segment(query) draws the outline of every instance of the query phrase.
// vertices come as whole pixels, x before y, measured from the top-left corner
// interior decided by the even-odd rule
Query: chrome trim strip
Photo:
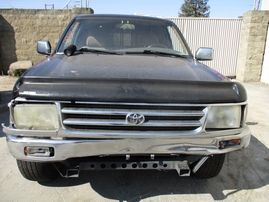
[[[90,114],[99,115],[125,115],[131,113],[135,113],[142,114],[145,116],[204,116],[204,115],[203,111],[196,110],[190,111],[192,110],[177,110],[173,111],[163,110],[152,110],[148,109],[144,110],[138,109],[137,110],[133,109],[128,110],[118,109],[106,109],[108,110],[97,108],[76,108],[64,107],[61,111],[62,113],[67,114],[81,114],[86,115]]]
[[[73,138],[71,137],[82,138],[131,138],[129,137],[136,138],[146,138],[151,139],[163,137],[168,138],[186,138],[186,136],[193,136],[193,138],[204,138],[213,137],[220,136],[218,137],[232,135],[241,133],[243,129],[242,128],[238,129],[225,130],[217,131],[217,130],[210,132],[202,131],[202,127],[200,127],[193,131],[123,131],[115,130],[111,131],[107,130],[92,130],[88,131],[82,130],[71,131],[67,129],[61,130],[58,131],[58,137],[68,137]]]
[[[128,126],[132,127],[133,125],[128,124],[126,121],[122,120],[118,120],[100,119],[86,119],[72,118],[68,118],[63,121],[63,123],[66,125],[88,125],[89,127],[92,126]],[[202,126],[202,123],[199,121],[166,121],[162,120],[158,121],[153,121],[149,120],[151,121],[145,122],[142,124],[138,126],[143,127],[150,127],[148,126],[157,127],[185,127],[192,126],[197,127]]]
[[[160,137],[173,138],[179,138],[189,136],[193,136],[199,134],[200,136],[202,130],[201,126],[195,130],[189,131],[135,131],[127,130],[129,131],[111,130],[71,130],[67,129],[59,130],[58,135],[58,137],[66,137],[73,138],[71,137],[80,138],[145,138],[152,139]]]
[[[9,127],[4,126],[4,124],[2,124],[3,130],[4,133],[8,134],[12,134],[22,136],[27,136],[44,137],[56,137],[57,135],[57,131],[43,130],[28,130],[16,129],[9,126]]]

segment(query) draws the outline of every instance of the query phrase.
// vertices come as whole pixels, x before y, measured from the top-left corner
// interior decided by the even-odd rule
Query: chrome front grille
[[[98,131],[102,132],[106,131],[115,132],[145,132],[155,133],[162,132],[180,132],[178,131],[199,132],[202,128],[205,121],[205,116],[207,108],[206,106],[189,105],[165,104],[154,104],[132,103],[79,103],[77,102],[73,104],[62,103],[61,108],[62,119],[63,125],[66,129],[71,131],[98,132]],[[145,118],[142,123],[132,124],[125,118],[130,114],[141,115]]]

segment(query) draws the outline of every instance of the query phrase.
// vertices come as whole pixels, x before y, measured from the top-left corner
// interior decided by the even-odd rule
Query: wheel
[[[51,181],[55,179],[59,176],[59,174],[55,167],[54,167],[52,163],[45,163],[29,162],[25,161],[17,160],[17,163],[19,170],[23,176],[25,178],[32,181],[45,182]]]
[[[201,167],[200,167],[196,173],[193,173],[194,176],[200,178],[212,178],[218,175],[223,165],[225,158],[225,154],[220,154],[216,155],[210,156],[209,157]]]

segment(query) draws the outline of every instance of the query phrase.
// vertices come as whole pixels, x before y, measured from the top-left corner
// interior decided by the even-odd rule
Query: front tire
[[[225,159],[225,154],[216,154],[218,155],[209,156],[209,157],[205,162],[198,170],[196,173],[193,173],[194,176],[200,178],[212,178],[218,175],[221,170],[222,167]]]
[[[55,167],[54,167],[52,163],[45,163],[29,162],[25,161],[17,160],[17,163],[19,170],[23,176],[25,178],[32,181],[45,182],[51,181],[55,179],[59,176],[59,174]]]

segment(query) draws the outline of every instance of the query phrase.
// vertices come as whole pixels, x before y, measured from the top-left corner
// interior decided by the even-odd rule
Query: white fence
[[[197,18],[183,18],[167,18],[173,21],[179,28],[183,34],[187,41],[193,53],[200,47],[210,47],[214,49],[214,57],[213,61],[208,61],[202,62],[205,64],[218,71],[226,76],[236,76],[237,61],[241,31],[242,19],[237,19]]]

